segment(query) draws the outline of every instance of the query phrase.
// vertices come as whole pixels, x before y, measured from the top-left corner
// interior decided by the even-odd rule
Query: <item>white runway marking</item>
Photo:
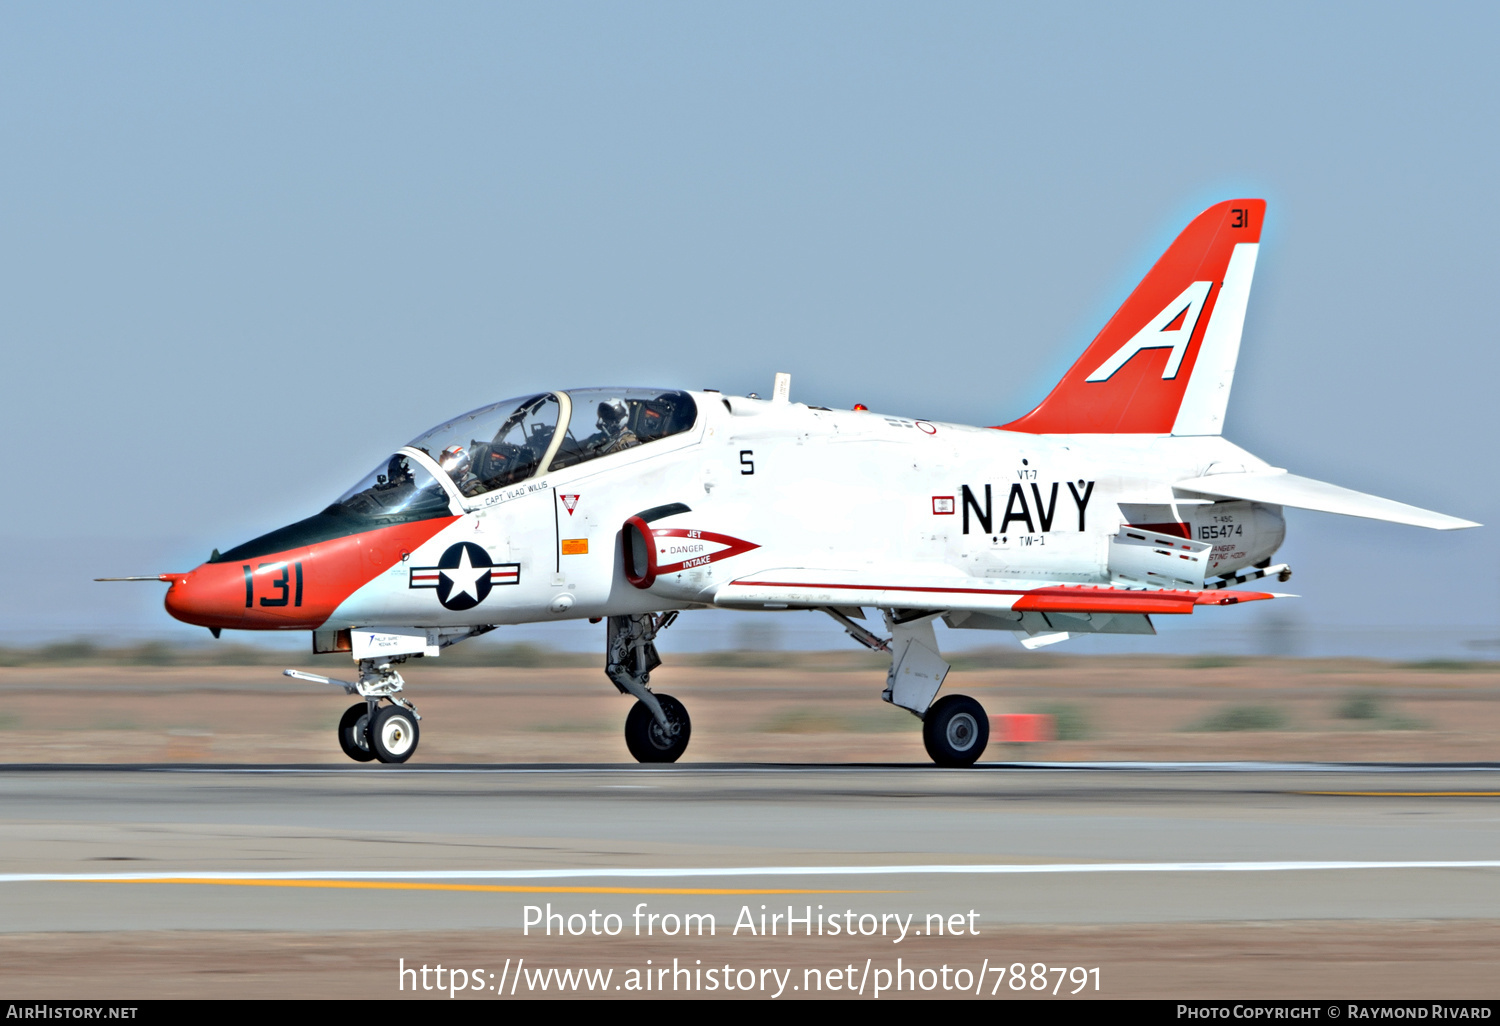
[[[177,764],[0,764],[0,774],[71,773],[139,773],[233,775],[344,776],[382,774],[401,776],[451,775],[525,775],[662,774],[667,776],[764,774],[785,775],[840,773],[873,774],[901,771],[940,776],[1019,771],[1185,773],[1334,773],[1339,774],[1500,773],[1500,763],[1309,763],[1248,761],[1188,762],[1015,762],[982,762],[968,768],[943,768],[917,763],[865,764],[686,764],[644,767],[636,764],[488,765],[425,765],[379,766],[305,764],[288,766]]]
[[[331,871],[127,873],[91,874],[63,873],[0,873],[0,883],[32,883],[280,880],[379,881],[408,880],[437,881],[480,880],[520,881],[623,878],[634,879],[756,877],[839,877],[872,876],[1174,873],[1298,872],[1340,870],[1500,869],[1500,860],[1347,861],[1269,861],[1209,862],[896,865],[870,866],[797,866],[488,870]]]

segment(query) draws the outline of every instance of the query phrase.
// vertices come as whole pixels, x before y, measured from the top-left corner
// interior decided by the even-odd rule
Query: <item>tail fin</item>
[[[1219,203],[1200,214],[1180,234],[1046,399],[1036,409],[1002,428],[1033,433],[1126,433],[1218,435],[1221,431],[1236,362],[1265,209],[1263,199],[1239,199]]]

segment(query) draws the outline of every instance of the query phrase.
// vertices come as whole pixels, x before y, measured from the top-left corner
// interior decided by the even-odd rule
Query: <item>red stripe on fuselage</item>
[[[737,580],[729,582],[729,586],[823,590],[872,591],[967,595],[1019,595],[1011,607],[1017,611],[1147,613],[1191,613],[1195,605],[1227,605],[1274,598],[1271,593],[1223,591],[1119,589],[1105,586],[1059,585],[1026,590],[1002,589],[954,588],[884,584],[870,585]]]
[[[187,574],[174,576],[165,598],[166,609],[176,619],[199,626],[246,630],[311,629],[322,626],[336,608],[358,589],[402,560],[407,555],[459,518],[450,516],[378,528],[236,563],[206,563]],[[300,571],[300,606],[298,602],[298,567]],[[247,592],[247,565],[250,579]]]

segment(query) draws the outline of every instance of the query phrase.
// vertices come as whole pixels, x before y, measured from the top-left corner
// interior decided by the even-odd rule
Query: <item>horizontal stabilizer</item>
[[[1234,473],[1218,474],[1176,482],[1173,487],[1178,491],[1213,497],[1236,499],[1352,516],[1441,530],[1451,530],[1482,526],[1477,523],[1284,472]]]

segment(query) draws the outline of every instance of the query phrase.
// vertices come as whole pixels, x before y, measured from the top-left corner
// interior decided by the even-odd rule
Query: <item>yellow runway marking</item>
[[[855,894],[892,893],[887,891],[869,890],[703,888],[649,888],[627,887],[464,884],[387,881],[284,880],[173,878],[103,880],[94,882],[144,884],[185,884],[230,886],[429,891],[508,893],[545,893],[696,896]]]
[[[1323,796],[1399,797],[1500,797],[1500,791],[1300,791],[1291,793],[1306,795]]]

